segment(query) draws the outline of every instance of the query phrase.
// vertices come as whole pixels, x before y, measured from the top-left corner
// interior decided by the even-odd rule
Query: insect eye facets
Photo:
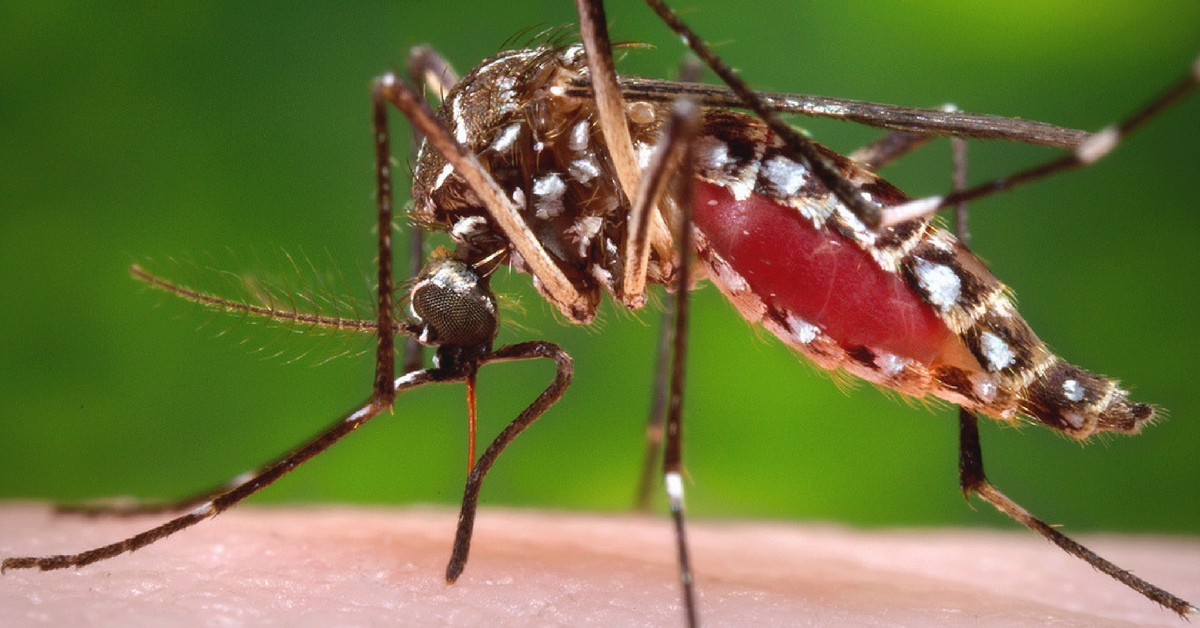
[[[422,329],[420,339],[424,344],[470,347],[490,344],[495,337],[498,327],[495,299],[484,281],[466,264],[457,260],[440,260],[429,263],[410,292],[410,311]]]

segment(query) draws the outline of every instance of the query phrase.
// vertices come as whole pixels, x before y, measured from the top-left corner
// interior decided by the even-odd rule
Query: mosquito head
[[[409,296],[410,311],[420,332],[419,339],[423,344],[469,348],[481,347],[489,351],[498,329],[496,300],[488,285],[487,278],[479,274],[468,264],[458,259],[434,257],[424,268],[412,286]]]

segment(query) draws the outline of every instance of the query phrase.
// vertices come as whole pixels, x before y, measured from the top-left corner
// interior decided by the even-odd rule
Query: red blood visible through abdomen
[[[866,347],[904,357],[928,365],[962,361],[963,345],[927,303],[923,302],[898,273],[883,270],[860,246],[830,229],[818,229],[796,210],[755,193],[739,203],[725,187],[696,179],[693,199],[695,227],[707,238],[710,247],[736,271],[768,308],[795,316],[815,326],[845,348]]]

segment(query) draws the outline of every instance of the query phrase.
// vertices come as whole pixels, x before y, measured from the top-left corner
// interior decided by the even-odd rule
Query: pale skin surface
[[[486,508],[480,512],[471,560],[461,581],[448,587],[442,579],[457,514],[444,508],[373,509],[329,507],[240,507],[133,554],[85,567],[54,572],[10,571],[0,578],[0,625],[13,628],[28,626],[682,626],[669,522],[659,516],[581,515]],[[777,523],[695,522],[691,529],[703,626],[1185,626],[1190,625],[1027,532],[943,529],[858,531],[827,525]],[[96,521],[52,515],[45,505],[0,505],[0,555],[80,551],[142,530],[160,518]],[[1188,600],[1200,600],[1200,539],[1111,536],[1082,537],[1095,550]]]

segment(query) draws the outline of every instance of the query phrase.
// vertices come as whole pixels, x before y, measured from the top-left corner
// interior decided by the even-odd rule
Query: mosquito
[[[742,314],[821,367],[841,371],[916,398],[936,397],[960,406],[960,487],[1151,600],[1184,616],[1197,607],[1105,560],[1038,519],[997,490],[985,477],[977,426],[978,414],[1009,422],[1025,417],[1080,440],[1101,432],[1135,433],[1155,417],[1156,407],[1132,400],[1116,382],[1076,367],[1049,351],[1017,313],[1009,292],[956,236],[937,225],[932,213],[1102,159],[1129,134],[1200,83],[1200,60],[1174,85],[1125,120],[1092,134],[1037,123],[945,110],[925,110],[819,97],[754,92],[660,0],[645,1],[727,88],[617,77],[601,1],[577,0],[582,45],[549,44],[499,54],[460,79],[441,58],[424,48],[413,52],[412,75],[443,100],[436,113],[398,74],[384,74],[373,85],[378,251],[376,319],[355,321],[223,299],[132,268],[134,276],[152,286],[210,307],[312,326],[355,329],[376,335],[375,372],[370,399],[293,452],[219,489],[173,503],[171,509],[191,511],[134,537],[77,554],[3,559],[3,569],[80,567],[144,547],[233,507],[391,407],[397,394],[432,383],[465,382],[471,436],[462,510],[445,578],[453,583],[466,567],[482,482],[504,448],[563,397],[574,373],[572,358],[559,346],[538,340],[494,348],[500,316],[489,278],[503,264],[531,275],[534,286],[569,322],[591,323],[604,294],[632,310],[646,305],[648,284],[673,289],[664,424],[650,423],[649,459],[658,459],[677,538],[683,606],[689,626],[699,623],[684,515],[682,416],[689,291],[700,278],[711,280]],[[935,136],[1015,141],[1067,148],[1063,156],[994,181],[912,200],[873,172]],[[400,110],[424,140],[414,168],[412,219],[426,230],[448,232],[455,248],[435,250],[407,286],[407,317],[397,316],[392,271],[392,155],[387,117],[392,108]],[[477,456],[474,442],[475,378],[481,368],[494,362],[547,359],[556,364],[555,379]],[[846,158],[814,142],[782,121],[779,113],[800,113],[854,121],[892,131],[885,138]],[[396,338],[407,338],[403,374],[396,376]],[[422,368],[417,346],[434,347],[433,367]]]

